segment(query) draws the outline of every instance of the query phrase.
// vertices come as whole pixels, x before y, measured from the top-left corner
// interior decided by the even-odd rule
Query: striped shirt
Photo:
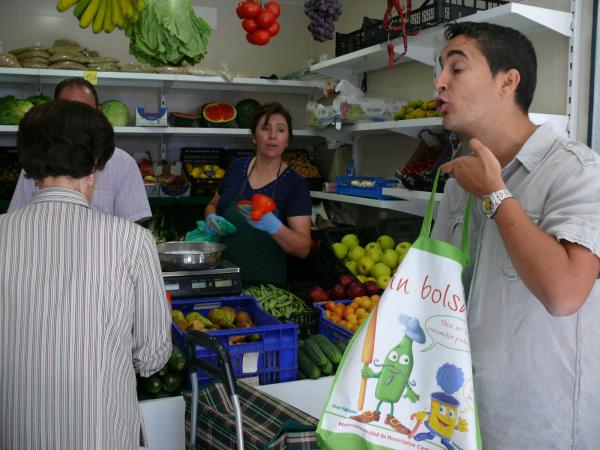
[[[0,217],[0,450],[132,450],[138,448],[143,435],[141,414],[137,403],[135,371],[147,377],[164,366],[171,352],[169,307],[166,301],[160,266],[154,241],[148,231],[129,221],[92,210],[84,196],[74,190],[52,188],[39,191],[28,206]]]
[[[144,184],[135,160],[127,152],[115,147],[113,155],[106,164],[103,170],[98,172],[92,204],[93,209],[135,222],[152,216]],[[28,204],[38,190],[33,179],[25,177],[25,174],[22,170],[7,212],[12,212]]]

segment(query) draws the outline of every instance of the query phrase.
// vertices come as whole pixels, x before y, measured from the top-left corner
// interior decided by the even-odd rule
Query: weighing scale
[[[216,297],[240,294],[242,288],[241,281],[240,268],[227,260],[222,260],[218,266],[214,268],[195,271],[183,271],[171,272],[163,271],[163,275],[165,288],[171,294],[172,298]]]

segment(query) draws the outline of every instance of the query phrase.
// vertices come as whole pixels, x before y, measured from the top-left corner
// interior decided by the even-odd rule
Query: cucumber
[[[319,367],[323,375],[331,375],[334,371],[332,362],[328,359],[327,358],[327,363],[324,365]]]
[[[339,348],[334,345],[327,337],[321,334],[314,335],[314,339],[318,344],[325,355],[333,364],[339,364],[341,360],[343,355]]]
[[[334,344],[342,353],[342,354],[344,353],[348,343],[347,342],[340,339],[337,339]]]
[[[172,352],[170,357],[167,363],[169,370],[178,372],[182,370],[185,366],[186,361],[185,360],[185,356],[182,350],[177,346],[173,344],[172,347]]]
[[[308,378],[313,379],[318,379],[321,375],[321,371],[317,365],[311,360],[303,349],[298,349],[298,362],[300,369]]]
[[[323,352],[319,346],[316,340],[315,342],[314,336],[310,336],[305,342],[302,348],[306,353],[309,358],[316,364],[320,367],[327,365],[328,362],[330,362]]]

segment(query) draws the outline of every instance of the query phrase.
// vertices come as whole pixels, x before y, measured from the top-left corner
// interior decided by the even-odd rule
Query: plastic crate
[[[336,40],[335,55],[338,56],[358,50],[364,47],[363,29],[362,28],[349,33],[336,33]]]
[[[378,177],[360,177],[338,176],[336,178],[336,193],[361,197],[380,199],[394,199],[394,197],[387,196],[382,193],[384,187],[397,187],[399,183],[397,179],[385,179]],[[375,183],[371,186],[360,186],[352,185],[352,182],[370,182]]]
[[[351,331],[343,327],[338,325],[325,317],[325,302],[319,302],[314,304],[319,313],[319,325],[318,327],[319,333],[325,336],[334,343],[340,341],[346,345],[352,337],[354,333]],[[341,303],[348,306],[353,301],[348,299],[349,300],[338,300],[334,303]]]
[[[229,306],[237,310],[249,312],[256,327],[252,328],[232,329],[206,332],[218,339],[226,348],[230,356],[233,368],[237,378],[258,377],[260,385],[296,380],[297,374],[297,350],[298,326],[294,323],[282,323],[260,308],[256,299],[250,296],[237,296],[230,297],[172,300],[172,309],[180,310],[185,314],[195,310],[206,316],[211,309],[223,306]],[[204,360],[217,364],[217,355],[210,350],[196,346],[196,356]],[[252,342],[233,344],[228,343],[231,336],[260,334],[260,340]],[[172,327],[172,334],[174,342],[183,348],[186,333],[173,322]],[[213,378],[204,371],[198,370],[198,383],[205,384]]]
[[[508,1],[496,0],[428,0],[419,8],[411,12],[407,19],[407,31],[412,32],[421,30],[444,23],[458,19],[462,17],[474,14],[478,11],[485,10],[509,3]],[[365,47],[371,46],[388,40],[388,34],[383,30],[383,21],[376,19],[366,18],[363,22],[363,38]],[[391,21],[391,25],[396,27],[400,22],[399,16],[394,16]],[[391,38],[393,39],[402,35],[401,31],[391,34]]]

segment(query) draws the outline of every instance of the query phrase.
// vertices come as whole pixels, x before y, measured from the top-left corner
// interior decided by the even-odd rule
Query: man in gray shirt
[[[148,218],[152,215],[140,172],[134,159],[127,153],[119,148],[115,148],[114,154],[105,167],[98,175],[92,206],[96,210],[136,222]],[[63,81],[56,86],[55,93],[55,98],[83,102],[95,108],[99,106],[98,96],[94,87],[87,81],[82,78],[72,78]],[[26,179],[22,170],[8,209],[11,212],[28,204],[38,190],[33,179]]]
[[[475,394],[484,449],[598,449],[597,427],[600,422],[600,384],[594,379],[600,371],[600,287],[597,282],[600,264],[600,158],[588,147],[557,135],[549,124],[538,127],[529,120],[528,111],[536,85],[536,55],[530,41],[518,31],[489,24],[463,23],[449,25],[446,32],[447,41],[440,58],[442,69],[435,82],[438,109],[444,114],[443,123],[446,128],[468,136],[471,155],[459,157],[441,167],[450,177],[438,214],[432,237],[458,244],[468,195],[473,195],[471,225],[471,269],[465,273],[468,290],[468,320],[472,354]]]

